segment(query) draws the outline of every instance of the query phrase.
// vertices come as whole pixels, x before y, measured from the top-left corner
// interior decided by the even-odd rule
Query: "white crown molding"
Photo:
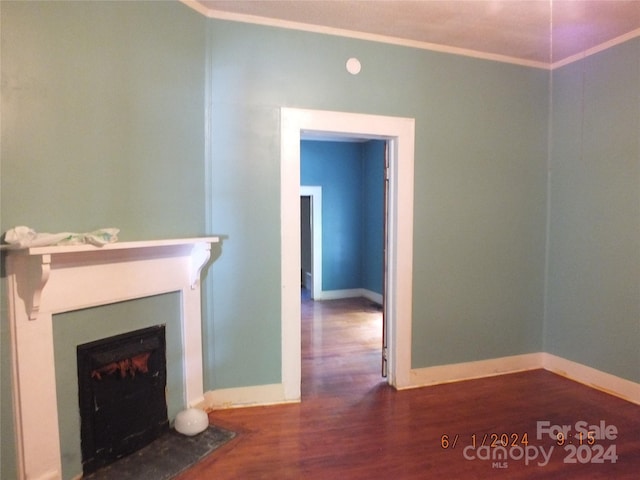
[[[522,59],[514,57],[437,44],[388,36],[304,23],[237,13],[208,9],[195,0],[180,0],[181,2],[209,18],[281,28],[343,37],[413,48],[495,61],[542,69],[549,69],[549,63]]]
[[[548,70],[556,69],[640,36],[640,28],[588,49],[555,62],[543,62],[523,59],[505,55],[495,54],[468,49],[388,36],[304,23],[237,13],[208,9],[196,0],[180,0],[180,1],[208,18],[282,28],[370,41],[457,55]]]
[[[568,57],[556,62],[552,63],[551,70],[553,70],[575,62],[623,43],[637,37],[640,37],[640,28],[615,38],[579,53]]]

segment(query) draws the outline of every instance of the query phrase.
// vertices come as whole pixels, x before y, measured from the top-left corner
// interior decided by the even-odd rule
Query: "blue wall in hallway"
[[[384,225],[384,161],[386,141],[373,140],[363,144],[363,192],[365,200],[363,204],[362,259],[362,287],[370,291],[381,294],[383,289]]]
[[[322,247],[323,291],[364,288],[382,294],[383,200],[383,163],[384,141],[354,142],[301,141],[301,184],[307,186],[322,186],[322,224],[323,232]]]

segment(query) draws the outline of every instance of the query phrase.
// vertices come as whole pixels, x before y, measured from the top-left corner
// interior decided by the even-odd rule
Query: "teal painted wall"
[[[549,268],[544,336],[545,351],[636,382],[640,380],[640,230],[640,38],[630,41],[554,71],[553,76],[553,139],[550,164]]]
[[[279,383],[281,370],[280,293],[280,173],[279,108],[285,106],[403,116],[416,118],[413,367],[420,367],[537,351],[542,348],[543,285],[545,232],[548,80],[546,71],[378,43],[216,20],[207,20],[178,2],[2,3],[2,230],[24,223],[41,231],[80,230],[113,225],[122,228],[121,240],[186,236],[215,232],[228,235],[221,253],[205,280],[205,372],[207,389]],[[2,369],[2,477],[11,478],[13,453],[7,368]],[[343,64],[351,55],[360,58],[364,70],[357,76],[348,75]],[[3,357],[7,355],[6,315],[2,315]],[[206,131],[205,112],[213,112]]]
[[[539,351],[542,347],[546,205],[548,71],[357,40],[213,20],[211,30],[213,137],[213,225],[230,236],[212,274],[215,292],[212,361],[214,386],[229,387],[280,382],[280,295],[279,156],[279,108],[284,106],[414,117],[416,121],[413,342],[412,366],[421,367]],[[359,58],[364,66],[359,76],[348,75],[343,64],[352,55]]]
[[[322,273],[323,291],[366,288],[376,293],[382,294],[383,223],[383,185],[382,181],[383,167],[384,142],[372,141],[359,143],[316,141],[301,141],[301,185],[322,186]],[[378,145],[377,150],[371,145]]]
[[[204,139],[206,46],[207,19],[177,2],[17,2],[0,2],[2,73],[0,223],[2,232],[21,223],[41,231],[84,231],[111,226],[121,228],[120,240],[197,236],[205,233]],[[2,314],[0,324],[2,368],[0,373],[1,479],[16,479],[9,364],[9,340],[3,279]],[[77,460],[79,452],[72,443],[78,436],[68,437],[69,424],[61,424],[65,479],[79,473]],[[146,304],[149,317],[163,320],[170,311],[161,303]],[[87,319],[76,333],[84,337],[93,335],[90,311],[71,314]],[[65,377],[57,378],[59,392],[73,391],[77,382]],[[61,420],[77,412],[77,403],[60,406]],[[66,335],[55,328],[55,346],[65,345]],[[76,348],[68,343],[55,352],[65,357]],[[122,306],[121,312],[137,313],[135,302]],[[75,372],[75,363],[60,366],[62,372]]]
[[[204,230],[204,183],[202,174],[204,161],[204,90],[206,21],[194,11],[172,2],[2,2],[2,205],[2,227],[26,224],[38,231],[86,231],[101,227],[113,226],[121,228],[121,240],[141,239],[202,234]]]

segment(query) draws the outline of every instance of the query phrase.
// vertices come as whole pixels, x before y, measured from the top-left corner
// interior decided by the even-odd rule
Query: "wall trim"
[[[290,108],[282,107],[281,112],[281,283],[282,329],[282,382],[285,386],[286,398],[293,400],[300,397],[301,372],[300,283],[300,140],[303,135],[328,134],[332,136],[367,139],[384,139],[388,141],[390,156],[390,177],[388,219],[389,233],[387,257],[388,265],[388,283],[385,297],[389,356],[388,382],[397,387],[408,384],[411,364],[411,345],[413,278],[413,210],[415,119],[365,114]]]
[[[334,300],[350,298],[355,298],[363,296],[362,293],[362,289],[358,288],[353,289],[329,290],[321,290],[318,300]]]
[[[199,407],[208,410],[216,410],[256,406],[264,406],[291,403],[299,403],[300,399],[294,400],[288,399],[285,394],[285,388],[283,384],[269,384],[256,386],[229,388],[209,391],[204,394],[204,401]]]
[[[415,388],[475,379],[538,369],[543,369],[584,385],[630,402],[640,405],[640,384],[588,366],[584,365],[544,352],[504,357],[492,359],[453,364],[415,369],[411,370],[411,385],[406,386],[405,389]]]
[[[542,353],[542,367],[546,370],[600,391],[633,403],[640,405],[640,384],[593,368],[549,353]]]
[[[300,188],[300,196],[311,196],[312,208],[312,276],[313,290],[310,294],[314,300],[321,298],[323,277],[322,266],[323,251],[322,240],[322,186],[312,186],[302,185]]]
[[[416,369],[411,369],[411,384],[405,387],[407,389],[416,388],[488,377],[542,368],[542,353],[526,354],[475,361],[435,366]]]
[[[383,300],[382,294],[363,288],[356,288],[354,289],[330,290],[322,290],[316,299],[317,300],[332,300],[363,297],[368,299],[382,306]]]
[[[379,293],[366,289],[361,289],[361,296],[381,306],[383,305],[383,295]]]
[[[408,39],[339,28],[271,18],[254,15],[230,12],[207,8],[195,0],[180,0],[182,3],[208,18],[281,28],[286,29],[337,36],[419,49],[489,60],[542,69],[549,69],[548,63],[534,60],[530,60],[504,55],[478,51],[466,48],[443,45],[417,40]]]
[[[344,37],[424,50],[456,55],[547,70],[554,70],[637,37],[640,36],[640,29],[637,29],[562,59],[554,62],[531,60],[505,55],[489,53],[466,48],[443,45],[423,41],[406,39],[384,35],[310,24],[239,13],[229,12],[208,8],[195,0],[180,0],[182,3],[208,18],[267,26]]]
[[[632,31],[612,39],[608,41],[570,56],[556,62],[552,63],[550,69],[553,70],[575,62],[608,49],[626,42],[640,36],[640,29],[636,29]]]
[[[410,373],[411,384],[396,388],[400,390],[412,389],[502,375],[538,369],[542,369],[635,404],[640,405],[640,384],[548,353],[533,353],[476,361],[414,369]],[[223,389],[206,392],[204,403],[199,407],[211,410],[292,403],[299,403],[299,399],[293,401],[285,396],[285,388],[281,383],[257,386]]]

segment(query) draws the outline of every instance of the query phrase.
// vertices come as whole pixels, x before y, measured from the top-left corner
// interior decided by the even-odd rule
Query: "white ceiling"
[[[365,38],[512,62],[542,67],[557,66],[616,43],[640,35],[640,0],[299,0],[182,0],[187,4],[212,17],[266,24]]]

